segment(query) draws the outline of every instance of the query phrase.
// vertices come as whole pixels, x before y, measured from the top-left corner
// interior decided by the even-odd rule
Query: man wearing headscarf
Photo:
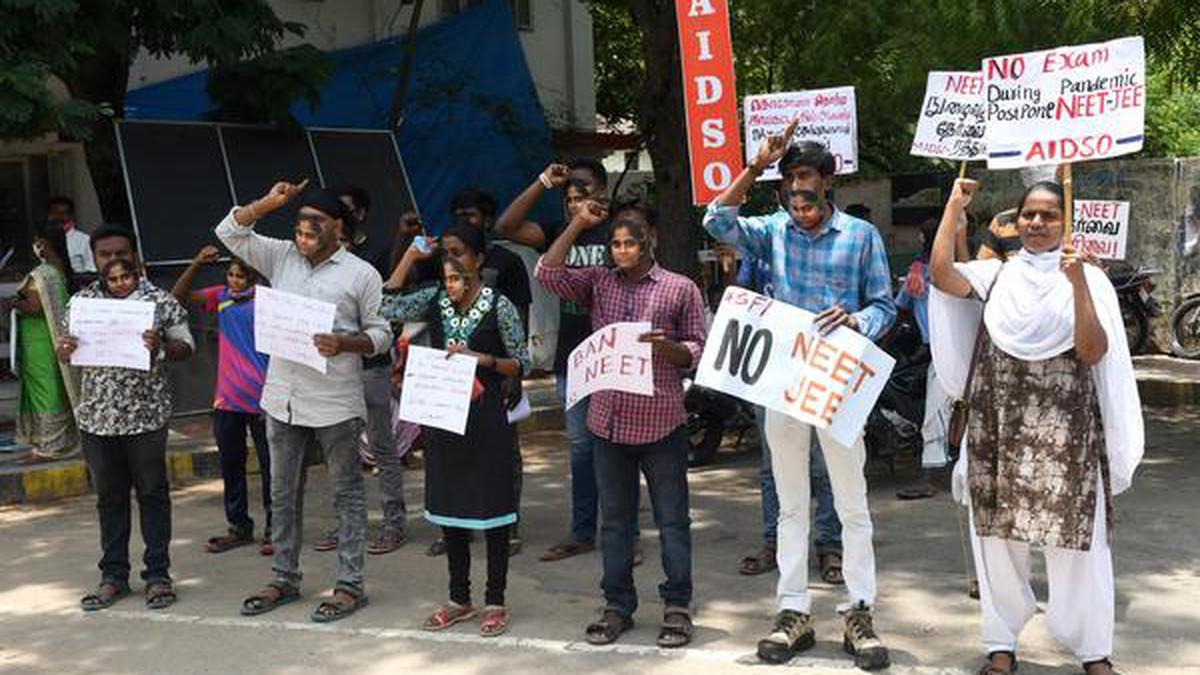
[[[366,603],[362,569],[367,517],[363,479],[356,444],[366,416],[362,377],[362,356],[382,354],[390,347],[392,332],[380,313],[382,281],[374,267],[340,247],[337,234],[352,228],[353,216],[333,190],[315,189],[304,192],[307,181],[298,184],[276,183],[265,195],[247,205],[236,207],[217,225],[216,235],[232,252],[263,274],[275,289],[337,305],[332,333],[313,335],[313,344],[328,361],[326,373],[280,358],[271,359],[260,404],[268,416],[268,433],[271,449],[274,562],[272,582],[243,602],[242,613],[249,616],[264,613],[299,598],[305,448],[315,441],[328,467],[338,518],[339,571],[333,597],[319,605],[310,618],[316,622],[335,621],[351,614]],[[303,193],[292,241],[268,238],[253,231],[255,222]]]

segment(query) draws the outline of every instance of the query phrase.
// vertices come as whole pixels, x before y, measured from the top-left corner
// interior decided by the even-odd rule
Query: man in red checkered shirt
[[[665,581],[659,588],[666,609],[657,644],[663,647],[681,647],[691,641],[692,629],[690,610],[692,599],[690,518],[688,513],[687,444],[683,429],[686,420],[682,375],[699,360],[706,336],[701,291],[690,279],[659,267],[653,258],[654,213],[637,206],[622,207],[614,213],[608,249],[615,267],[568,268],[564,265],[571,245],[581,234],[607,220],[606,208],[595,202],[587,202],[539,261],[535,277],[550,291],[589,310],[593,331],[617,322],[649,322],[652,328],[640,338],[652,345],[654,396],[612,391],[594,392],[589,403],[588,428],[595,438],[595,463],[602,515],[601,544],[604,571],[601,586],[607,603],[599,620],[587,627],[587,640],[593,644],[608,644],[632,627],[637,601],[632,572],[639,493],[639,472],[646,476],[662,545]]]

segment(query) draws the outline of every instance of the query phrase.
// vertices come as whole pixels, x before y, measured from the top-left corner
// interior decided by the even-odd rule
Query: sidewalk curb
[[[27,470],[0,473],[0,506],[30,503],[44,503],[93,493],[86,465],[81,458],[62,463],[31,467]],[[198,441],[169,442],[166,456],[168,476],[173,488],[190,480],[220,478],[221,472],[219,456],[214,445]],[[518,423],[518,431],[522,434],[563,429],[563,414],[558,407],[535,408],[530,417]],[[253,474],[259,473],[255,452],[248,454],[247,471]]]
[[[1192,381],[1149,379],[1142,379],[1137,382],[1139,395],[1143,406],[1156,407],[1179,407],[1200,405],[1200,383]]]

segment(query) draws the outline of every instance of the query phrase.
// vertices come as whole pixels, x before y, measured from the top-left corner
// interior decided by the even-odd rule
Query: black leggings
[[[449,583],[449,595],[452,602],[462,605],[471,604],[470,579],[470,567],[471,561],[470,546],[471,530],[451,527],[442,527],[450,578]],[[505,592],[509,558],[509,525],[485,530],[488,569],[486,586],[485,601],[486,605],[505,605]]]

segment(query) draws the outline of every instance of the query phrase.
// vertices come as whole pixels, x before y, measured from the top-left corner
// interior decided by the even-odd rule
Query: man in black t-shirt
[[[544,251],[565,229],[566,223],[587,200],[607,201],[607,173],[602,164],[593,159],[579,158],[565,164],[551,164],[531,183],[497,219],[494,229],[498,236]],[[572,515],[570,536],[548,549],[540,558],[545,561],[558,560],[594,550],[598,523],[598,496],[593,459],[592,437],[586,426],[588,403],[586,399],[565,412],[572,477]],[[555,370],[560,400],[565,399],[567,359],[571,351],[592,333],[591,321],[586,311],[571,302],[563,301],[560,307],[559,329],[555,358]],[[584,232],[570,249],[566,263],[570,268],[606,265],[610,226],[605,223]],[[565,189],[565,220],[551,223],[538,223],[525,219],[545,192],[552,189]],[[634,561],[641,561],[639,551]]]
[[[450,206],[452,219],[455,224],[467,226],[483,231],[487,239],[482,275],[483,283],[505,296],[516,307],[527,332],[529,324],[529,312],[532,301],[528,271],[520,256],[497,244],[490,235],[495,221],[496,201],[489,193],[472,187],[459,190],[452,198]]]

